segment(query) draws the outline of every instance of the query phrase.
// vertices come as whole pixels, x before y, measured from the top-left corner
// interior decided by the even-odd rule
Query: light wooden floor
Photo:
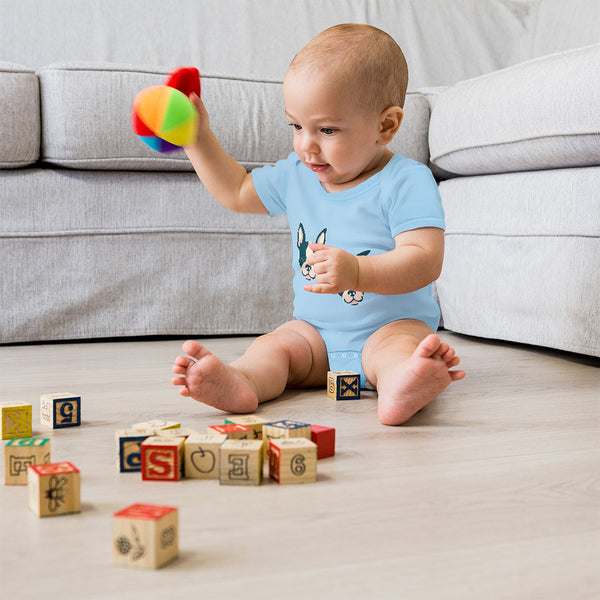
[[[71,460],[82,472],[82,513],[40,520],[27,509],[26,488],[0,486],[1,599],[140,598],[336,598],[568,600],[600,598],[600,369],[570,356],[526,347],[489,343],[442,332],[442,336],[457,348],[468,375],[404,426],[392,429],[378,424],[373,393],[356,402],[334,402],[321,391],[287,393],[281,400],[261,406],[260,413],[272,419],[286,418],[337,427],[337,456],[319,462],[318,483],[301,486],[279,486],[269,481],[257,488],[222,487],[215,481],[186,480],[178,483],[142,482],[137,474],[118,474],[114,464],[113,430],[150,418],[178,419],[186,426],[200,430],[223,419],[222,413],[178,396],[170,384],[172,362],[182,341],[154,341],[13,346],[0,348],[0,399],[27,400],[34,405],[34,432],[39,433],[39,395],[62,390],[83,395],[83,427],[52,432],[53,460]],[[111,566],[111,514],[135,501],[171,505],[180,508],[180,559],[162,570],[147,572]],[[250,339],[206,339],[208,347],[229,361],[240,354]]]

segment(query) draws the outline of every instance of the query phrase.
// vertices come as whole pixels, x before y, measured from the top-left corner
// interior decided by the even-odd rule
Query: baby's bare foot
[[[178,356],[172,369],[176,376],[171,380],[174,386],[184,386],[178,391],[182,396],[190,397],[198,401],[227,412],[238,413],[252,412],[257,408],[258,402],[256,393],[249,380],[234,368],[224,363],[200,344],[193,341],[186,341],[183,345],[183,351],[189,356]]]
[[[464,371],[450,371],[450,368],[458,365],[460,361],[451,347],[440,339],[437,335],[431,334],[421,342],[410,358],[379,378],[378,385],[378,415],[381,422],[386,425],[399,425],[407,420],[447,388],[451,382],[460,380],[466,376]]]

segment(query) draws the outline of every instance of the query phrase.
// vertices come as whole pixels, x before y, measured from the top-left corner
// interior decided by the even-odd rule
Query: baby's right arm
[[[192,94],[189,99],[194,103],[199,115],[198,135],[194,144],[185,148],[186,153],[192,164],[198,176],[208,190],[223,206],[237,212],[264,214],[269,213],[261,201],[255,189],[251,176],[242,165],[225,152],[210,128],[208,113],[202,101],[196,94]]]

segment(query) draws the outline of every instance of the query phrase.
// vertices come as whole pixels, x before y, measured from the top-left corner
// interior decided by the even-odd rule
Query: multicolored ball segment
[[[199,70],[193,67],[183,67],[175,70],[169,74],[163,85],[151,86],[140,91],[135,97],[132,108],[132,128],[142,141],[155,151],[163,153],[171,152],[193,143],[197,135],[198,116],[196,108],[189,99],[189,95],[193,92],[200,96],[201,91]]]

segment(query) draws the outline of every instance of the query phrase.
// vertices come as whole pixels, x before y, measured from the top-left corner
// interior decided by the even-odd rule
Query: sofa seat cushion
[[[40,140],[40,106],[38,78],[34,71],[17,64],[0,61],[0,130],[2,134],[0,138],[0,168],[16,168],[26,166],[36,162],[39,156]]]
[[[436,166],[455,174],[470,175],[599,165],[600,159],[600,43],[586,47],[547,56],[526,62],[452,86],[437,97],[432,111],[429,135],[431,159]]]
[[[444,266],[437,288],[446,328],[464,334],[527,343],[600,357],[600,305],[597,298],[600,284],[600,166],[538,172],[501,174],[476,177],[456,178],[441,182],[440,189],[446,215],[446,246]]]
[[[193,171],[183,151],[167,154],[159,154],[148,148],[132,131],[130,123],[131,105],[137,92],[146,87],[163,83],[169,70],[146,69],[114,64],[73,63],[50,66],[39,71],[41,85],[43,120],[42,159],[46,162],[65,167],[84,169]],[[292,151],[292,135],[284,114],[281,83],[202,74],[202,96],[210,115],[212,129],[226,150],[247,168],[269,164],[287,156]],[[407,97],[405,122],[393,149],[425,164],[429,158],[427,136],[429,117],[429,107],[426,99],[419,94],[412,94]]]

